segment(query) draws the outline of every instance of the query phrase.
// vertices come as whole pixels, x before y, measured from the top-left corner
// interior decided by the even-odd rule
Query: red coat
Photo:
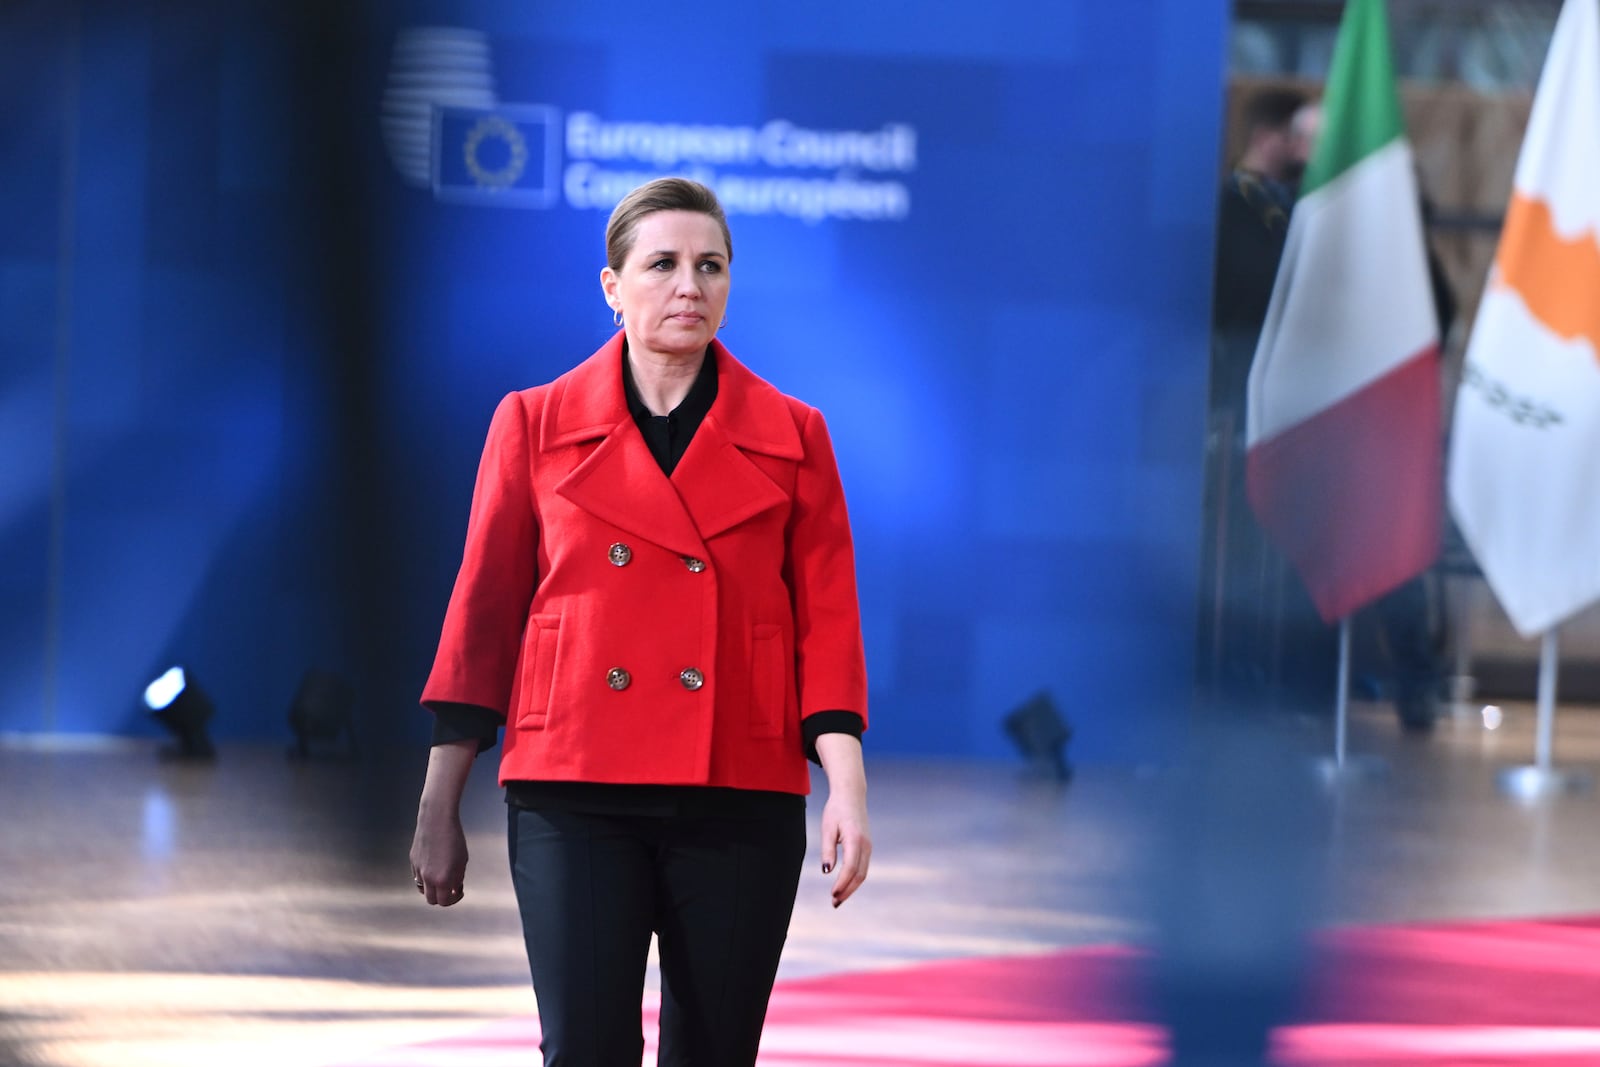
[[[549,384],[507,395],[494,415],[478,472],[464,552],[423,703],[457,702],[495,709],[508,719],[499,779],[714,785],[804,793],[810,788],[799,725],[803,717],[831,708],[866,714],[866,681],[850,529],[831,445],[821,413],[759,379],[714,341],[719,391],[671,478],[662,472],[629,413],[623,391],[620,333],[592,357]]]

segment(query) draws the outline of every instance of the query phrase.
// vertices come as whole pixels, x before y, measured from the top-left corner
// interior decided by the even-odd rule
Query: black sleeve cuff
[[[466,740],[476,740],[480,754],[496,745],[502,721],[499,714],[490,709],[472,705],[440,702],[428,705],[435,714],[431,742],[432,746]]]
[[[863,717],[857,713],[840,710],[829,710],[813,714],[802,721],[804,751],[807,759],[820,765],[820,760],[816,750],[817,739],[825,733],[844,733],[859,738],[863,735],[865,726]]]

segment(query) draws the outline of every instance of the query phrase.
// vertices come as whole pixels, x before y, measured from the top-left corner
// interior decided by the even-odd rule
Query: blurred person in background
[[[871,852],[860,736],[865,725],[866,683],[850,527],[828,433],[820,413],[756,377],[716,339],[730,293],[731,237],[717,197],[703,185],[676,178],[647,183],[619,202],[607,227],[602,289],[620,331],[594,355],[549,384],[507,395],[492,419],[469,516],[465,552],[422,703],[435,713],[435,732],[411,854],[415,886],[431,905],[462,900],[467,857],[459,804],[473,759],[506,727],[499,774],[509,806],[509,852],[548,1064],[637,1064],[642,1057],[641,1008],[651,934],[658,938],[661,979],[660,1064],[752,1065],[805,859],[808,756],[828,775],[821,860],[837,908],[864,882]]]
[[[1439,590],[1440,577],[1434,572],[1424,572],[1374,602],[1366,613],[1377,637],[1376,661],[1364,672],[1371,696],[1390,698],[1403,732],[1420,735],[1430,733],[1435,723],[1441,688],[1446,674],[1443,662],[1444,629]],[[1417,178],[1430,284],[1442,354],[1457,316],[1457,301],[1443,266],[1426,235],[1436,215],[1419,172]],[[1322,124],[1322,104],[1312,99],[1296,111],[1291,123],[1291,179],[1297,188],[1309,160]]]
[[[1376,696],[1387,695],[1393,703],[1403,732],[1421,737],[1433,731],[1447,672],[1444,653],[1447,637],[1441,590],[1443,578],[1438,565],[1407,582],[1373,603],[1368,611],[1377,631],[1381,661],[1370,674],[1370,686]],[[1431,292],[1440,337],[1439,368],[1443,374],[1443,354],[1457,316],[1458,303],[1446,273],[1428,238],[1436,210],[1424,191],[1421,174],[1417,175]],[[1451,521],[1445,509],[1445,525]]]
[[[1245,148],[1225,180],[1219,198],[1213,306],[1213,332],[1244,342],[1237,347],[1245,350],[1241,367],[1215,368],[1240,372],[1225,376],[1213,392],[1213,406],[1227,405],[1232,410],[1242,410],[1245,379],[1271,295],[1300,179],[1310,154],[1304,131],[1307,95],[1292,89],[1261,89],[1246,102],[1243,113]],[[1302,131],[1297,133],[1296,116],[1302,116]]]
[[[1295,112],[1290,123],[1290,161],[1287,166],[1285,180],[1292,188],[1296,199],[1299,195],[1301,183],[1310,161],[1322,123],[1322,109],[1320,101],[1308,98]]]
[[[1222,185],[1218,206],[1214,277],[1205,522],[1203,534],[1202,663],[1207,665],[1209,696],[1227,707],[1262,707],[1274,701],[1282,665],[1283,637],[1279,618],[1286,565],[1265,539],[1247,500],[1245,470],[1246,395],[1249,373],[1284,248],[1296,190],[1310,151],[1302,113],[1310,99],[1298,90],[1274,88],[1257,91],[1243,104],[1243,151]],[[1302,116],[1301,132],[1297,135],[1296,116]]]

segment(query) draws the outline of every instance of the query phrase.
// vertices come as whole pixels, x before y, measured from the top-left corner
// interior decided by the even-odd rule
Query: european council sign
[[[554,108],[532,105],[483,109],[436,106],[433,115],[433,155],[432,187],[437,200],[493,206],[548,208],[558,197],[557,114]]]

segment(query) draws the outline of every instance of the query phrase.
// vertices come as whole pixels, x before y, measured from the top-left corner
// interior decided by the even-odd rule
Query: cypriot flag
[[[1497,255],[1472,333],[1455,410],[1448,491],[1458,524],[1510,619],[1524,637],[1542,633],[1600,596],[1600,238],[1600,0],[1567,0],[1560,14],[1529,120]]]
[[[1381,0],[1349,0],[1341,24],[1324,101],[1324,121],[1291,222],[1266,321],[1250,372],[1247,418],[1247,475],[1250,500],[1265,531],[1295,566],[1324,619],[1332,623],[1426,569],[1437,556],[1442,506],[1442,476],[1437,327],[1423,238],[1419,195],[1396,88],[1385,11]]]

